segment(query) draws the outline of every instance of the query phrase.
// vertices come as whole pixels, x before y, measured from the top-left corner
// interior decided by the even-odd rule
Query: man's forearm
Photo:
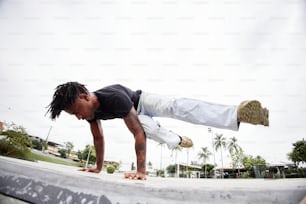
[[[104,140],[102,127],[100,121],[95,121],[91,123],[90,122],[90,126],[93,137],[94,144],[96,152],[96,157],[97,169],[102,170],[104,159]]]
[[[140,173],[145,175],[146,171],[146,136],[142,126],[138,118],[137,113],[134,107],[132,107],[128,115],[124,117],[124,120],[127,126],[134,136],[135,142],[135,148],[137,160],[137,173]],[[142,176],[143,179],[146,176]]]
[[[140,135],[142,136],[137,136],[141,138],[135,140],[135,146],[137,161],[137,172],[145,174],[146,172],[146,139],[144,135]]]
[[[101,137],[97,139],[94,139],[94,144],[96,152],[96,157],[97,169],[102,170],[104,159],[104,144],[103,137]]]

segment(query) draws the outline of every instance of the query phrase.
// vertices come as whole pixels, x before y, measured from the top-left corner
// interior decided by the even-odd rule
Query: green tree
[[[208,159],[211,154],[211,153],[208,149],[208,147],[201,147],[201,150],[198,154],[199,159],[203,159],[203,163],[205,166],[204,170],[205,179],[206,177],[207,179],[207,165],[204,164],[206,164],[207,159]]]
[[[252,170],[252,169],[255,164],[262,165],[266,165],[266,161],[262,157],[258,155],[259,156],[254,157],[250,155],[247,156],[245,155],[242,161],[243,163],[244,168],[247,170]]]
[[[33,149],[36,149],[41,151],[43,148],[43,143],[41,141],[34,139],[32,141],[32,145]]]
[[[86,160],[87,162],[87,158],[90,151],[89,161],[88,162],[91,164],[94,164],[96,161],[96,154],[94,146],[92,145],[87,144],[85,147],[85,148],[82,153],[82,157],[85,162]]]
[[[73,143],[68,141],[68,142],[63,143],[65,144],[65,146],[68,159],[70,155],[72,150],[73,150],[74,146]]]
[[[156,176],[161,177],[165,177],[164,170],[156,170]]]
[[[77,154],[78,159],[81,161],[83,161],[82,151],[78,150],[76,154]]]
[[[236,168],[239,167],[242,162],[243,155],[243,151],[241,147],[237,144],[237,139],[235,137],[231,137],[227,145],[227,150],[228,148],[231,157],[232,163],[231,161],[232,168]]]
[[[210,164],[203,164],[201,168],[203,172],[204,170],[204,172],[207,171],[208,173],[208,175],[213,175],[212,170],[214,169],[214,165]],[[205,175],[205,178],[209,177]]]
[[[237,152],[233,152],[230,154],[231,158],[231,167],[234,168],[238,168],[242,166],[242,161],[245,155],[244,156],[244,152],[241,147]]]
[[[259,171],[264,172],[267,167],[267,165],[265,159],[258,155],[259,156],[254,157],[250,155],[245,155],[242,160],[243,165],[245,169],[249,172],[252,177],[255,177],[255,173],[257,173],[253,170],[256,169]]]
[[[306,142],[303,137],[303,139],[300,141],[296,141],[298,142],[293,143],[293,147],[294,147],[291,153],[288,154],[288,158],[293,161],[298,167],[301,162],[302,164],[306,162]]]
[[[241,147],[237,144],[237,139],[235,137],[231,137],[228,142],[227,147],[230,153],[236,152],[240,151]]]
[[[221,178],[223,178],[223,157],[222,148],[226,148],[226,141],[224,137],[223,138],[223,134],[219,134],[218,133],[214,134],[217,136],[214,139],[214,147],[217,152],[220,148],[221,154],[221,163],[222,165]]]
[[[171,174],[175,174],[176,170],[176,165],[169,165],[169,167],[168,165],[166,169],[167,171],[167,172]]]
[[[58,152],[60,153],[60,157],[63,158],[67,158],[67,150],[63,148],[61,149],[59,149]]]
[[[7,156],[19,158],[24,159],[29,159],[29,154],[31,150],[32,146],[32,142],[25,130],[26,129],[21,126],[17,126],[17,125],[13,123],[8,125],[7,126],[7,130],[1,132],[1,135],[6,136],[0,140],[0,154]]]

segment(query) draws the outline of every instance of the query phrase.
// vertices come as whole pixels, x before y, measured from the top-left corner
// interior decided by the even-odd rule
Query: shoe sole
[[[184,148],[189,148],[193,146],[193,143],[191,139],[187,137],[184,136],[183,135],[182,140],[181,144],[178,145]]]
[[[269,126],[269,110],[266,108],[263,109],[264,119],[264,124],[265,126]]]
[[[259,125],[269,126],[269,110],[266,108],[262,108],[262,107],[259,101],[253,100],[254,101],[249,101],[242,105],[239,109],[239,117],[241,122],[244,122],[256,125],[261,124]]]

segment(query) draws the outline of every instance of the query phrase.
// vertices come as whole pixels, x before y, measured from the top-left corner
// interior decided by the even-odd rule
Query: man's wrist
[[[101,171],[103,166],[102,164],[98,164],[97,163],[96,168]]]
[[[136,171],[139,173],[145,174],[146,173],[146,169],[141,169]]]

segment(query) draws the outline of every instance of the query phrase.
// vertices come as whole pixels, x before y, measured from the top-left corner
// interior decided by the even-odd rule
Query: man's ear
[[[85,99],[87,102],[89,99],[89,94],[83,93],[82,92],[79,96],[80,99]]]

